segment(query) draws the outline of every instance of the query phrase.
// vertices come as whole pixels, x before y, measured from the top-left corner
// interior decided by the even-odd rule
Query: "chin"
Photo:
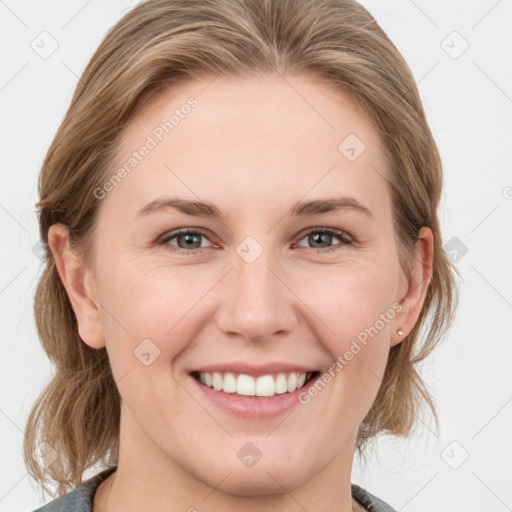
[[[234,464],[224,465],[205,475],[208,485],[215,487],[222,483],[218,488],[222,491],[237,496],[258,496],[282,494],[285,489],[290,491],[298,487],[314,476],[314,467],[307,467],[292,460],[279,457],[267,458],[265,462],[263,458],[251,467],[246,467],[237,460]],[[212,482],[212,474],[216,476]]]
[[[252,470],[234,472],[229,475],[219,487],[221,491],[237,496],[262,496],[281,495],[285,489],[289,491],[295,489],[303,482],[294,475],[289,474],[285,475],[276,475],[274,471],[269,470],[268,474],[264,469],[254,473]]]

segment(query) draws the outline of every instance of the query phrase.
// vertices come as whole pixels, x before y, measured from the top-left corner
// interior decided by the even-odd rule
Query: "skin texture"
[[[71,252],[63,225],[51,226],[49,239],[59,272],[77,316],[81,340],[94,349],[106,346],[122,401],[119,470],[99,487],[95,501],[96,510],[201,510],[351,511],[350,479],[357,429],[375,399],[391,346],[405,338],[418,318],[429,281],[433,243],[431,230],[422,227],[410,278],[400,270],[393,231],[391,198],[383,177],[387,171],[381,150],[381,142],[368,117],[341,92],[309,77],[271,75],[262,77],[205,79],[180,85],[152,99],[123,131],[116,166],[121,166],[163,120],[193,96],[199,104],[138,163],[136,167],[101,200],[92,262],[88,267],[79,254]],[[325,369],[348,350],[356,336],[399,302],[401,309],[308,405],[297,405],[289,415],[267,420],[244,420],[223,411],[202,396],[188,373],[201,365],[231,361],[288,362]],[[137,219],[136,213],[153,199],[171,195],[186,199],[211,201],[221,210],[224,220],[186,215],[170,208]],[[320,214],[310,217],[291,217],[288,212],[297,201],[332,197],[335,193],[352,196],[372,211],[372,217],[353,210]],[[207,232],[190,250],[182,237],[158,244],[156,239],[179,228],[201,228]],[[362,154],[352,162],[337,148],[349,134],[355,134],[366,146]],[[335,236],[316,243],[309,233],[319,226],[342,230],[355,241],[351,246]],[[149,366],[143,365],[133,352],[148,337],[161,353]],[[263,248],[259,257],[249,264],[235,250],[250,235]],[[236,456],[247,442],[255,443],[263,457],[249,469]]]

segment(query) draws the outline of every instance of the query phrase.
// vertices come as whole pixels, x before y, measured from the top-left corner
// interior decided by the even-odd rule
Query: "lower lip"
[[[222,391],[217,391],[201,383],[191,375],[189,376],[204,396],[219,407],[240,418],[259,419],[265,419],[279,416],[288,412],[301,403],[298,396],[307,391],[314,384],[320,376],[320,373],[308,381],[306,385],[290,393],[286,393],[275,395],[270,397],[244,396],[234,393],[226,393]]]

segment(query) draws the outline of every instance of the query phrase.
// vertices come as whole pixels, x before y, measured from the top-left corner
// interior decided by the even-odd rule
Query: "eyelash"
[[[172,252],[189,255],[200,255],[204,252],[205,248],[188,249],[183,249],[176,246],[170,246],[169,241],[182,234],[192,234],[201,235],[208,239],[206,232],[198,228],[197,229],[183,228],[183,229],[171,232],[171,233],[160,241],[159,244],[168,246]],[[343,231],[330,228],[312,228],[298,241],[301,241],[313,233],[324,233],[332,235],[340,239],[341,243],[337,246],[324,248],[315,249],[321,253],[327,253],[342,249],[348,245],[353,245],[354,241]]]

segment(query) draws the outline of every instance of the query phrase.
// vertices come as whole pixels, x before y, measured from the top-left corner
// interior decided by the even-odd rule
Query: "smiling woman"
[[[340,510],[393,511],[392,507],[350,481],[353,460],[378,433],[409,436],[423,402],[436,410],[416,367],[434,348],[452,323],[457,304],[456,271],[443,251],[437,210],[442,188],[442,165],[411,73],[398,51],[366,9],[351,0],[149,0],[134,7],[106,36],[79,81],[69,109],[46,156],[40,176],[39,220],[47,263],[38,285],[34,306],[39,336],[57,371],[31,411],[26,428],[25,459],[30,472],[41,484],[57,483],[60,497],[39,510],[154,510]],[[110,467],[84,483],[83,472],[98,463]],[[31,456],[43,441],[42,461]]]

